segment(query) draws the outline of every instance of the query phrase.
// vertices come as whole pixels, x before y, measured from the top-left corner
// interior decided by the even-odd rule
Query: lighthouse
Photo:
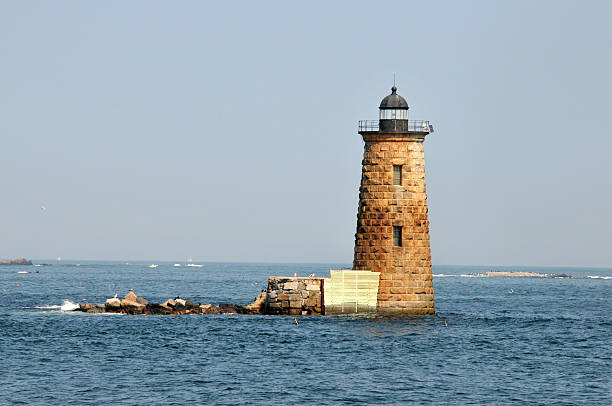
[[[393,86],[389,95],[383,98],[379,107],[379,121],[359,121],[358,133],[363,137],[364,150],[355,239],[353,269],[380,273],[376,307],[379,313],[434,314],[434,298],[425,174],[424,145],[425,136],[433,132],[433,128],[428,121],[407,120],[409,107],[405,99],[397,93],[397,88]]]

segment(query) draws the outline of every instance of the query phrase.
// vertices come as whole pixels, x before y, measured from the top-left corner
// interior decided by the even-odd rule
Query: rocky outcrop
[[[207,304],[203,305],[190,300],[181,299],[180,297],[171,298],[162,303],[151,303],[142,296],[138,296],[130,289],[127,295],[122,299],[115,297],[107,299],[105,303],[96,305],[87,303],[80,304],[75,311],[79,311],[89,313],[118,313],[132,315],[166,315],[207,314],[228,314],[232,313],[247,314],[259,313],[260,306],[243,307],[239,305],[223,303],[218,306]]]
[[[486,272],[473,274],[470,276],[479,277],[519,277],[542,278],[569,278],[572,276],[565,274],[548,274],[531,272],[519,271],[488,271]]]
[[[7,260],[0,260],[0,265],[32,265],[31,261],[24,258],[15,258],[17,259]]]

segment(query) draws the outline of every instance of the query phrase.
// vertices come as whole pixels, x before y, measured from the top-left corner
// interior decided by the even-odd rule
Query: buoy
[[[447,327],[447,324],[448,326],[446,319],[445,321],[445,327]]]
[[[299,327],[299,324],[297,320],[298,319],[294,317],[294,320],[297,326],[298,325]]]

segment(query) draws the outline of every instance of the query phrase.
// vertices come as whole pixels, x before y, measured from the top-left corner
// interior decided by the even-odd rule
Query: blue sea
[[[121,298],[130,289],[156,303],[178,295],[204,304],[226,302],[247,305],[266,285],[267,276],[328,275],[329,269],[350,266],[345,264],[202,263],[203,267],[176,267],[171,263],[160,263],[156,269],[147,267],[151,263],[71,261],[48,261],[52,266],[0,266],[0,404],[5,405],[266,405],[612,405],[612,269],[434,266],[437,315],[428,317],[320,316],[289,317],[285,316],[214,315],[192,316],[132,316],[61,311],[84,299],[91,303],[102,303],[117,292]],[[504,270],[567,274],[572,278],[470,277],[475,272]]]

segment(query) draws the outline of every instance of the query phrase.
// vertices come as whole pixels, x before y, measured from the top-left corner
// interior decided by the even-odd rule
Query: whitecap
[[[79,308],[79,305],[69,300],[64,300],[64,301],[61,307],[60,308],[61,311],[72,311]]]

